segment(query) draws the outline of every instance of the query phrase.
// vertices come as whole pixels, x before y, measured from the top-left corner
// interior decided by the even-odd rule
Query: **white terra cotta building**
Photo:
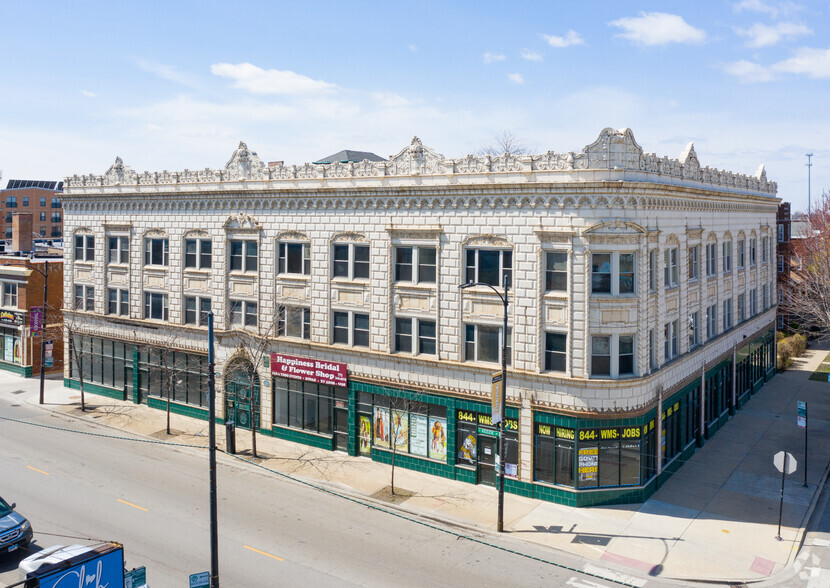
[[[691,143],[676,160],[643,152],[630,130],[608,129],[580,152],[446,158],[415,139],[390,159],[268,166],[242,142],[224,168],[137,173],[118,158],[104,175],[66,177],[64,195],[66,324],[75,337],[87,389],[163,408],[170,392],[174,411],[206,419],[207,312],[214,314],[219,416],[249,430],[253,421],[259,432],[386,462],[395,444],[398,465],[442,476],[492,485],[497,440],[490,416],[491,381],[501,364],[504,279],[508,279],[506,486],[510,492],[576,505],[640,501],[724,424],[774,372],[776,183],[767,180],[763,166],[752,176],[701,166]],[[78,370],[66,357],[66,384],[78,386]],[[489,285],[458,288],[471,281]]]

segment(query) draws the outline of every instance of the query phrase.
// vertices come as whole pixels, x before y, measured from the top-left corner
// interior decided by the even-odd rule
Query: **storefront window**
[[[22,354],[20,334],[18,330],[6,328],[0,328],[0,360],[10,363],[22,364]]]
[[[561,485],[570,487],[574,487],[574,431],[569,429],[563,429],[557,427],[555,432],[556,436],[555,441],[555,483]]]
[[[358,415],[363,428],[367,428],[366,420],[371,427],[372,431],[371,439],[374,446],[385,449],[392,449],[392,442],[396,452],[404,452],[445,462],[447,449],[447,429],[446,408],[442,406],[381,395],[361,394],[358,400],[358,412],[367,414]]]
[[[274,376],[272,381],[274,406],[273,424],[291,427],[322,434],[331,434],[333,430],[332,416],[333,412],[333,398],[335,387],[329,385]]]

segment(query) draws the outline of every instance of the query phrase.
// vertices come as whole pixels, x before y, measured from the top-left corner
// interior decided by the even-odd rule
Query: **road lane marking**
[[[131,503],[121,499],[116,499],[120,502],[127,505],[146,512],[148,511],[148,509]]]
[[[284,561],[284,559],[282,558],[268,553],[254,548],[247,545],[243,545],[243,547],[247,549],[262,555],[275,559],[279,561]]]
[[[27,468],[42,474],[46,475],[50,475],[49,473],[39,469],[26,465]]]

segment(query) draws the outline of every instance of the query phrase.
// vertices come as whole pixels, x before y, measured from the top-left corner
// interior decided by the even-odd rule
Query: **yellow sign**
[[[503,376],[502,372],[497,372],[492,376],[491,395],[492,417],[492,424],[495,425],[500,422],[502,413],[502,392]]]

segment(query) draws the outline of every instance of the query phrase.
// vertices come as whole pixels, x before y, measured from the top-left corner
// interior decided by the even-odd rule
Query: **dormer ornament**
[[[249,150],[245,142],[240,141],[239,145],[226,164],[224,169],[223,178],[230,181],[259,180],[268,178],[268,172],[267,168],[256,152]]]

